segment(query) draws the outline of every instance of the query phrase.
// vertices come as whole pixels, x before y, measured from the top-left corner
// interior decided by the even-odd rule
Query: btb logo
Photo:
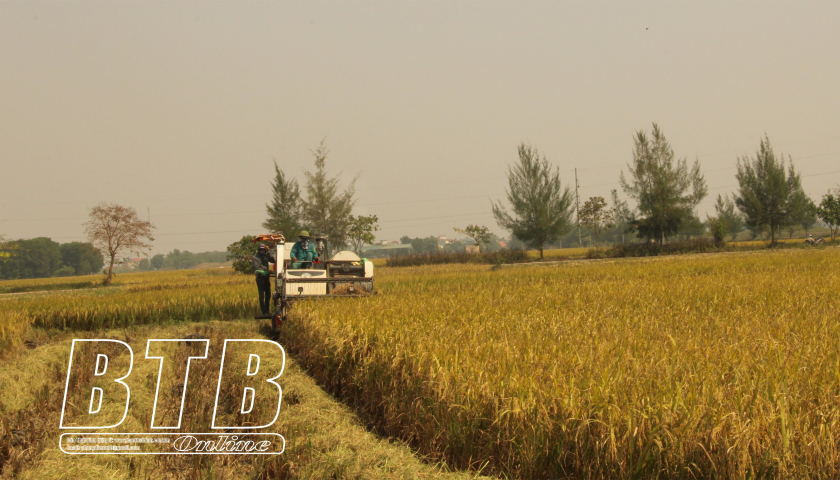
[[[110,339],[74,339],[72,344],[61,414],[60,429],[106,429],[120,426],[127,416],[131,398],[131,389],[125,382],[131,374],[134,363],[134,352],[126,342]],[[275,380],[281,376],[285,365],[285,352],[277,342],[262,339],[238,340],[225,340],[221,357],[211,429],[256,429],[270,427],[277,419],[282,398],[282,390]],[[193,361],[207,360],[210,341],[205,339],[149,339],[146,346],[145,359],[158,362],[154,398],[149,428],[156,431],[181,428],[190,370]],[[179,414],[166,417],[160,413],[173,405],[161,405],[162,397],[161,386],[165,377],[184,368],[171,368],[179,361],[187,364],[181,379],[168,378],[170,384],[179,379],[180,391],[171,400],[179,403],[176,410]],[[252,420],[246,423],[246,417],[254,408],[258,403],[262,412],[276,412],[271,421],[263,425],[254,425]],[[233,392],[237,408],[223,416],[220,411],[220,392]],[[173,355],[172,342],[180,342],[189,347],[186,355]],[[68,406],[68,398],[85,399],[78,405],[72,405],[72,422],[65,418]],[[275,362],[260,361],[270,354],[283,360],[278,367]],[[128,362],[114,360],[127,354]],[[261,388],[268,384],[277,388]],[[234,362],[232,358],[242,360]]]

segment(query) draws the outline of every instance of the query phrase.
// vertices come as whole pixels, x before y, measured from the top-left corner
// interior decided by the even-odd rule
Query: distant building
[[[125,268],[134,269],[138,267],[143,258],[137,257],[139,258],[129,258],[125,259],[123,265]]]
[[[368,258],[386,258],[394,256],[410,255],[413,251],[412,244],[401,244],[398,242],[385,242],[388,244],[382,245],[363,246],[361,250],[361,256]]]

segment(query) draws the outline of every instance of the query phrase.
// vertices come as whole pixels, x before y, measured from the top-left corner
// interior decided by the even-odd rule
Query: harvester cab
[[[275,277],[275,287],[273,298],[275,313],[269,316],[261,316],[255,318],[271,318],[273,330],[277,331],[286,319],[289,310],[295,302],[304,300],[343,297],[358,297],[372,295],[374,291],[373,271],[374,267],[371,262],[361,258],[351,251],[340,251],[329,260],[322,262],[313,262],[312,267],[307,269],[291,269],[291,252],[294,242],[287,242],[282,235],[259,235],[253,242],[270,242],[275,252],[276,264],[272,272]],[[314,235],[315,248],[321,258],[326,258],[329,253],[326,237]]]

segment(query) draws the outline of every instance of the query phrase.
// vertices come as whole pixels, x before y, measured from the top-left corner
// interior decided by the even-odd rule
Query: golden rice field
[[[252,276],[236,275],[229,269],[222,270],[185,271],[127,274],[119,275],[114,287],[0,295],[0,352],[20,345],[27,331],[32,327],[44,330],[90,330],[185,321],[221,320],[251,317],[260,309],[255,301],[255,284]],[[24,284],[49,287],[68,279],[41,279],[0,282],[0,287],[9,288]],[[101,281],[102,276],[78,277],[73,282]]]
[[[512,478],[836,478],[840,472],[840,248],[823,248],[632,259],[584,261],[492,270],[487,265],[456,265],[376,269],[378,296],[361,299],[336,299],[298,304],[279,340],[326,389],[346,402],[380,433],[406,440],[421,454],[454,466]],[[117,288],[0,297],[0,350],[15,351],[24,337],[69,329],[89,330],[183,321],[249,317],[257,310],[254,278],[224,271],[120,275]]]
[[[476,468],[486,464],[493,473],[520,478],[835,478],[840,471],[840,250],[832,248],[597,262],[491,270],[484,266],[463,265],[379,270],[380,297],[300,306],[280,338],[321,383],[377,425],[378,431],[410,441],[421,453],[443,457],[452,465]]]

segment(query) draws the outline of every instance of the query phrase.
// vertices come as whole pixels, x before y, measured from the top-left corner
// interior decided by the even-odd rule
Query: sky
[[[379,240],[397,240],[402,236],[457,235],[452,229],[477,223],[505,236],[492,217],[491,202],[505,200],[507,168],[517,161],[517,145],[530,143],[559,170],[563,183],[574,187],[577,168],[580,197],[608,196],[632,158],[634,132],[659,124],[679,158],[699,159],[710,191],[697,212],[704,219],[718,194],[735,192],[736,159],[753,154],[766,134],[777,153],[791,156],[808,194],[817,200],[840,180],[840,2],[637,2],[181,2],[2,2],[0,9],[0,234],[12,239],[45,236],[59,242],[84,241],[83,225],[91,207],[102,201],[132,207],[156,226],[152,254],[178,249],[196,252],[223,249],[244,235],[262,233],[276,163],[282,171],[304,183],[304,170],[313,170],[313,151],[322,140],[328,149],[327,170],[346,184],[358,174],[355,213],[380,218]]]

